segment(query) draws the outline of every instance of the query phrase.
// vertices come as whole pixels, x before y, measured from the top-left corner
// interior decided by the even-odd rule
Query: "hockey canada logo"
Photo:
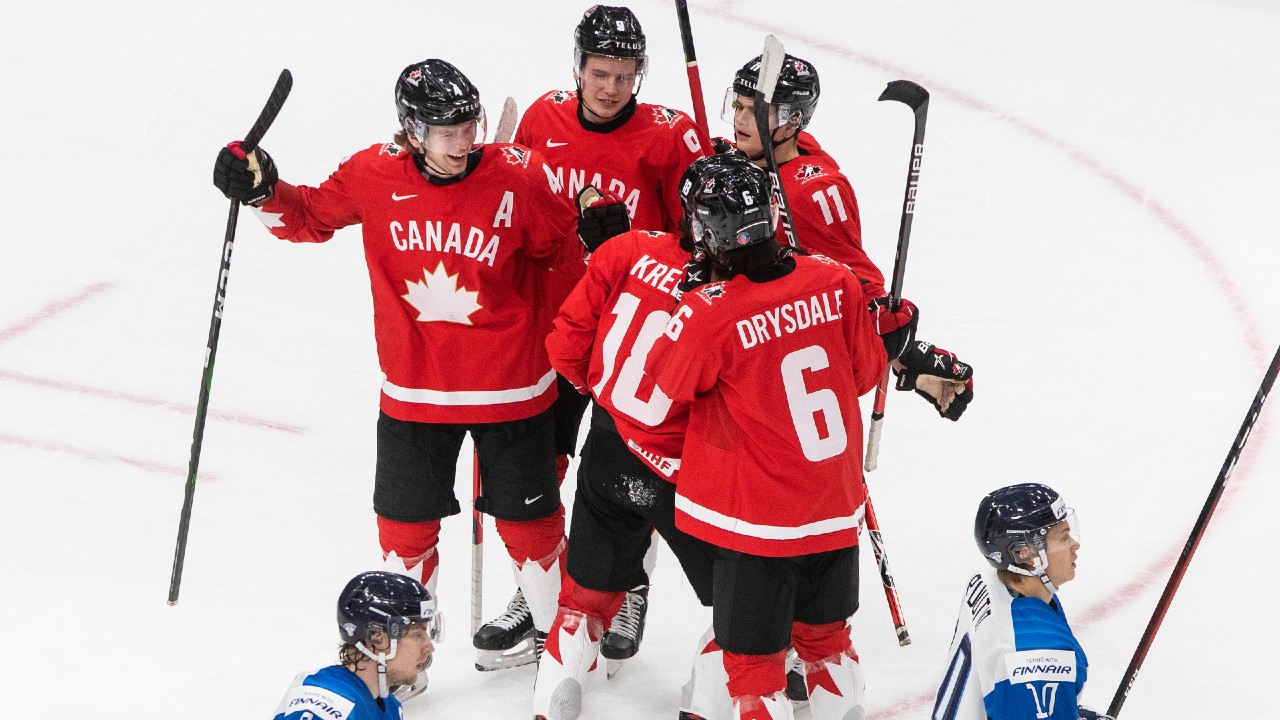
[[[381,148],[380,153],[392,156],[397,156],[402,152],[402,148],[398,144],[392,143],[387,143]]]
[[[811,75],[811,71],[809,65],[802,60],[797,59],[792,63],[797,76],[804,77]]]
[[[648,236],[652,238],[656,238],[660,237],[664,234],[660,231],[646,230],[642,232]]]
[[[527,167],[530,153],[527,149],[514,145],[503,147],[502,151],[504,156],[510,164]]]
[[[550,101],[556,104],[562,104],[574,97],[576,93],[562,90],[558,90],[551,93],[548,97]]]
[[[802,182],[825,175],[824,169],[820,166],[812,164],[805,164],[800,166],[796,175],[796,179]]]
[[[655,122],[658,124],[664,124],[673,128],[677,121],[681,116],[680,112],[664,107],[659,106],[654,108]]]
[[[714,283],[702,287],[698,292],[708,300],[709,300],[721,297],[724,295],[724,287],[723,283]]]
[[[407,293],[402,296],[418,313],[416,320],[420,322],[447,322],[472,326],[471,315],[483,307],[476,301],[479,293],[458,286],[458,274],[449,275],[440,262],[432,273],[423,268],[423,281],[406,281]]]
[[[422,78],[422,69],[414,69],[405,77],[405,81],[412,85],[416,86],[420,85]]]

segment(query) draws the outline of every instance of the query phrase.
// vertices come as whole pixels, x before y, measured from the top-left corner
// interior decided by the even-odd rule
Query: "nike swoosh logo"
[[[400,201],[417,197],[417,194],[400,195],[393,192],[391,196],[393,201]]]
[[[568,144],[568,142],[554,142],[549,139],[546,142],[546,147],[550,148],[554,148],[564,146]]]
[[[542,494],[539,495],[532,498],[527,498],[523,501],[527,506],[535,502],[543,496]]]

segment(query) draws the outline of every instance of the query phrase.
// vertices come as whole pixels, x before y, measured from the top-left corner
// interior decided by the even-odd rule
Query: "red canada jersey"
[[[837,260],[849,266],[863,283],[863,297],[868,301],[886,295],[884,276],[863,250],[859,210],[853,188],[834,161],[815,145],[816,151],[788,161],[779,167],[779,176],[792,212],[792,221],[801,246],[808,252]]]
[[[555,378],[544,345],[548,311],[537,305],[536,276],[548,274],[546,267],[582,267],[582,252],[574,233],[576,214],[571,206],[551,190],[544,161],[537,153],[515,145],[485,145],[479,164],[462,180],[440,185],[428,182],[417,169],[410,152],[391,143],[363,149],[343,162],[329,178],[315,188],[278,182],[274,196],[257,214],[275,236],[297,242],[325,242],[339,228],[360,223],[374,304],[374,323],[380,367],[387,378],[382,386],[381,409],[399,420],[433,423],[483,423],[525,419],[547,408],[555,400]]]
[[[590,391],[598,403],[609,412],[629,449],[666,479],[675,482],[688,418],[688,404],[672,401],[644,371],[648,353],[665,328],[675,305],[676,288],[689,257],[676,235],[652,231],[632,231],[609,240],[592,254],[586,273],[561,307],[546,345],[554,367],[578,388]]]
[[[862,424],[858,397],[876,386],[886,367],[886,353],[864,306],[858,280],[844,265],[821,256],[795,256],[791,272],[763,283],[740,275],[685,294],[650,354],[646,369],[672,400],[692,402],[676,499],[676,526],[720,547],[762,556],[798,556],[856,545],[865,495],[862,480]]]
[[[680,177],[693,161],[707,154],[709,140],[702,136],[690,118],[681,112],[657,105],[638,103],[632,116],[618,127],[602,133],[584,128],[578,117],[579,100],[576,91],[552,91],[533,103],[523,115],[514,141],[544,153],[555,174],[555,185],[571,202],[586,185],[616,194],[627,206],[633,228],[676,232],[682,212],[678,191]]]

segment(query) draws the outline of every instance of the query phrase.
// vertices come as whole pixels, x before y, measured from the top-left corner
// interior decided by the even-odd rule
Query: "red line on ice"
[[[7,380],[47,388],[88,395],[146,406],[176,411],[193,416],[196,408],[192,405],[172,402],[144,396],[33,376],[13,371],[0,369],[0,380]],[[297,426],[253,417],[210,411],[209,415],[216,419],[232,423],[256,426],[289,433],[304,433],[304,429]]]
[[[51,319],[108,289],[114,287],[112,283],[100,282],[89,285],[74,295],[51,303],[32,315],[7,328],[0,329],[0,345],[28,331],[46,320]]]
[[[24,447],[70,455],[94,461],[108,461],[126,464],[148,472],[174,477],[186,478],[187,468],[156,463],[141,459],[110,453],[100,452],[65,444],[39,439],[0,433],[0,445]],[[217,476],[202,472],[199,477],[203,481],[218,480]]]
[[[936,81],[926,80],[922,82],[934,96],[942,95],[977,112],[991,115],[1039,140],[1090,172],[1125,196],[1149,210],[1155,219],[1190,249],[1224,297],[1228,307],[1242,327],[1245,341],[1255,366],[1267,368],[1271,354],[1237,284],[1228,275],[1226,269],[1204,240],[1164,205],[1087,153],[1070,145],[1039,126],[1004,113],[976,98]],[[1076,625],[1082,628],[1104,619],[1115,611],[1139,598],[1157,582],[1167,577],[1182,548],[1180,544],[1162,555],[1159,560],[1128,583],[1117,589],[1111,597],[1086,609],[1076,617]],[[853,51],[844,46],[734,15],[724,4],[717,9],[717,16],[763,32],[788,37],[856,63],[883,70],[897,77],[910,78],[916,74],[873,57]],[[931,690],[894,702],[891,707],[870,712],[881,720],[890,720],[914,713],[934,702],[935,690]],[[1254,456],[1247,446],[1231,479],[1238,481],[1249,476]],[[1229,483],[1219,503],[1219,510],[1225,511],[1234,497],[1237,485]],[[1266,422],[1260,418],[1255,431],[1264,429]]]

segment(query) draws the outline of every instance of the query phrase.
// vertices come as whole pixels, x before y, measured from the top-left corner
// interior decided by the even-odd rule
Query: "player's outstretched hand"
[[[220,150],[216,160],[213,175],[213,183],[225,196],[249,205],[260,205],[273,195],[278,176],[274,162],[263,148],[255,148],[251,153],[245,153],[239,141],[235,141]]]
[[[887,295],[869,302],[869,309],[875,329],[884,343],[889,360],[898,359],[914,340],[915,332],[919,319],[918,309],[911,301],[904,298],[899,299],[896,310],[892,307],[891,298]]]
[[[578,237],[589,252],[595,252],[606,240],[630,230],[630,220],[626,206],[619,197],[612,193],[603,193],[593,186],[588,185],[580,191],[576,197],[578,208]]]
[[[973,367],[959,360],[955,354],[924,341],[914,341],[893,364],[894,371],[897,377],[896,388],[903,391],[913,390],[932,404],[942,417],[954,421],[958,420],[973,399]]]

